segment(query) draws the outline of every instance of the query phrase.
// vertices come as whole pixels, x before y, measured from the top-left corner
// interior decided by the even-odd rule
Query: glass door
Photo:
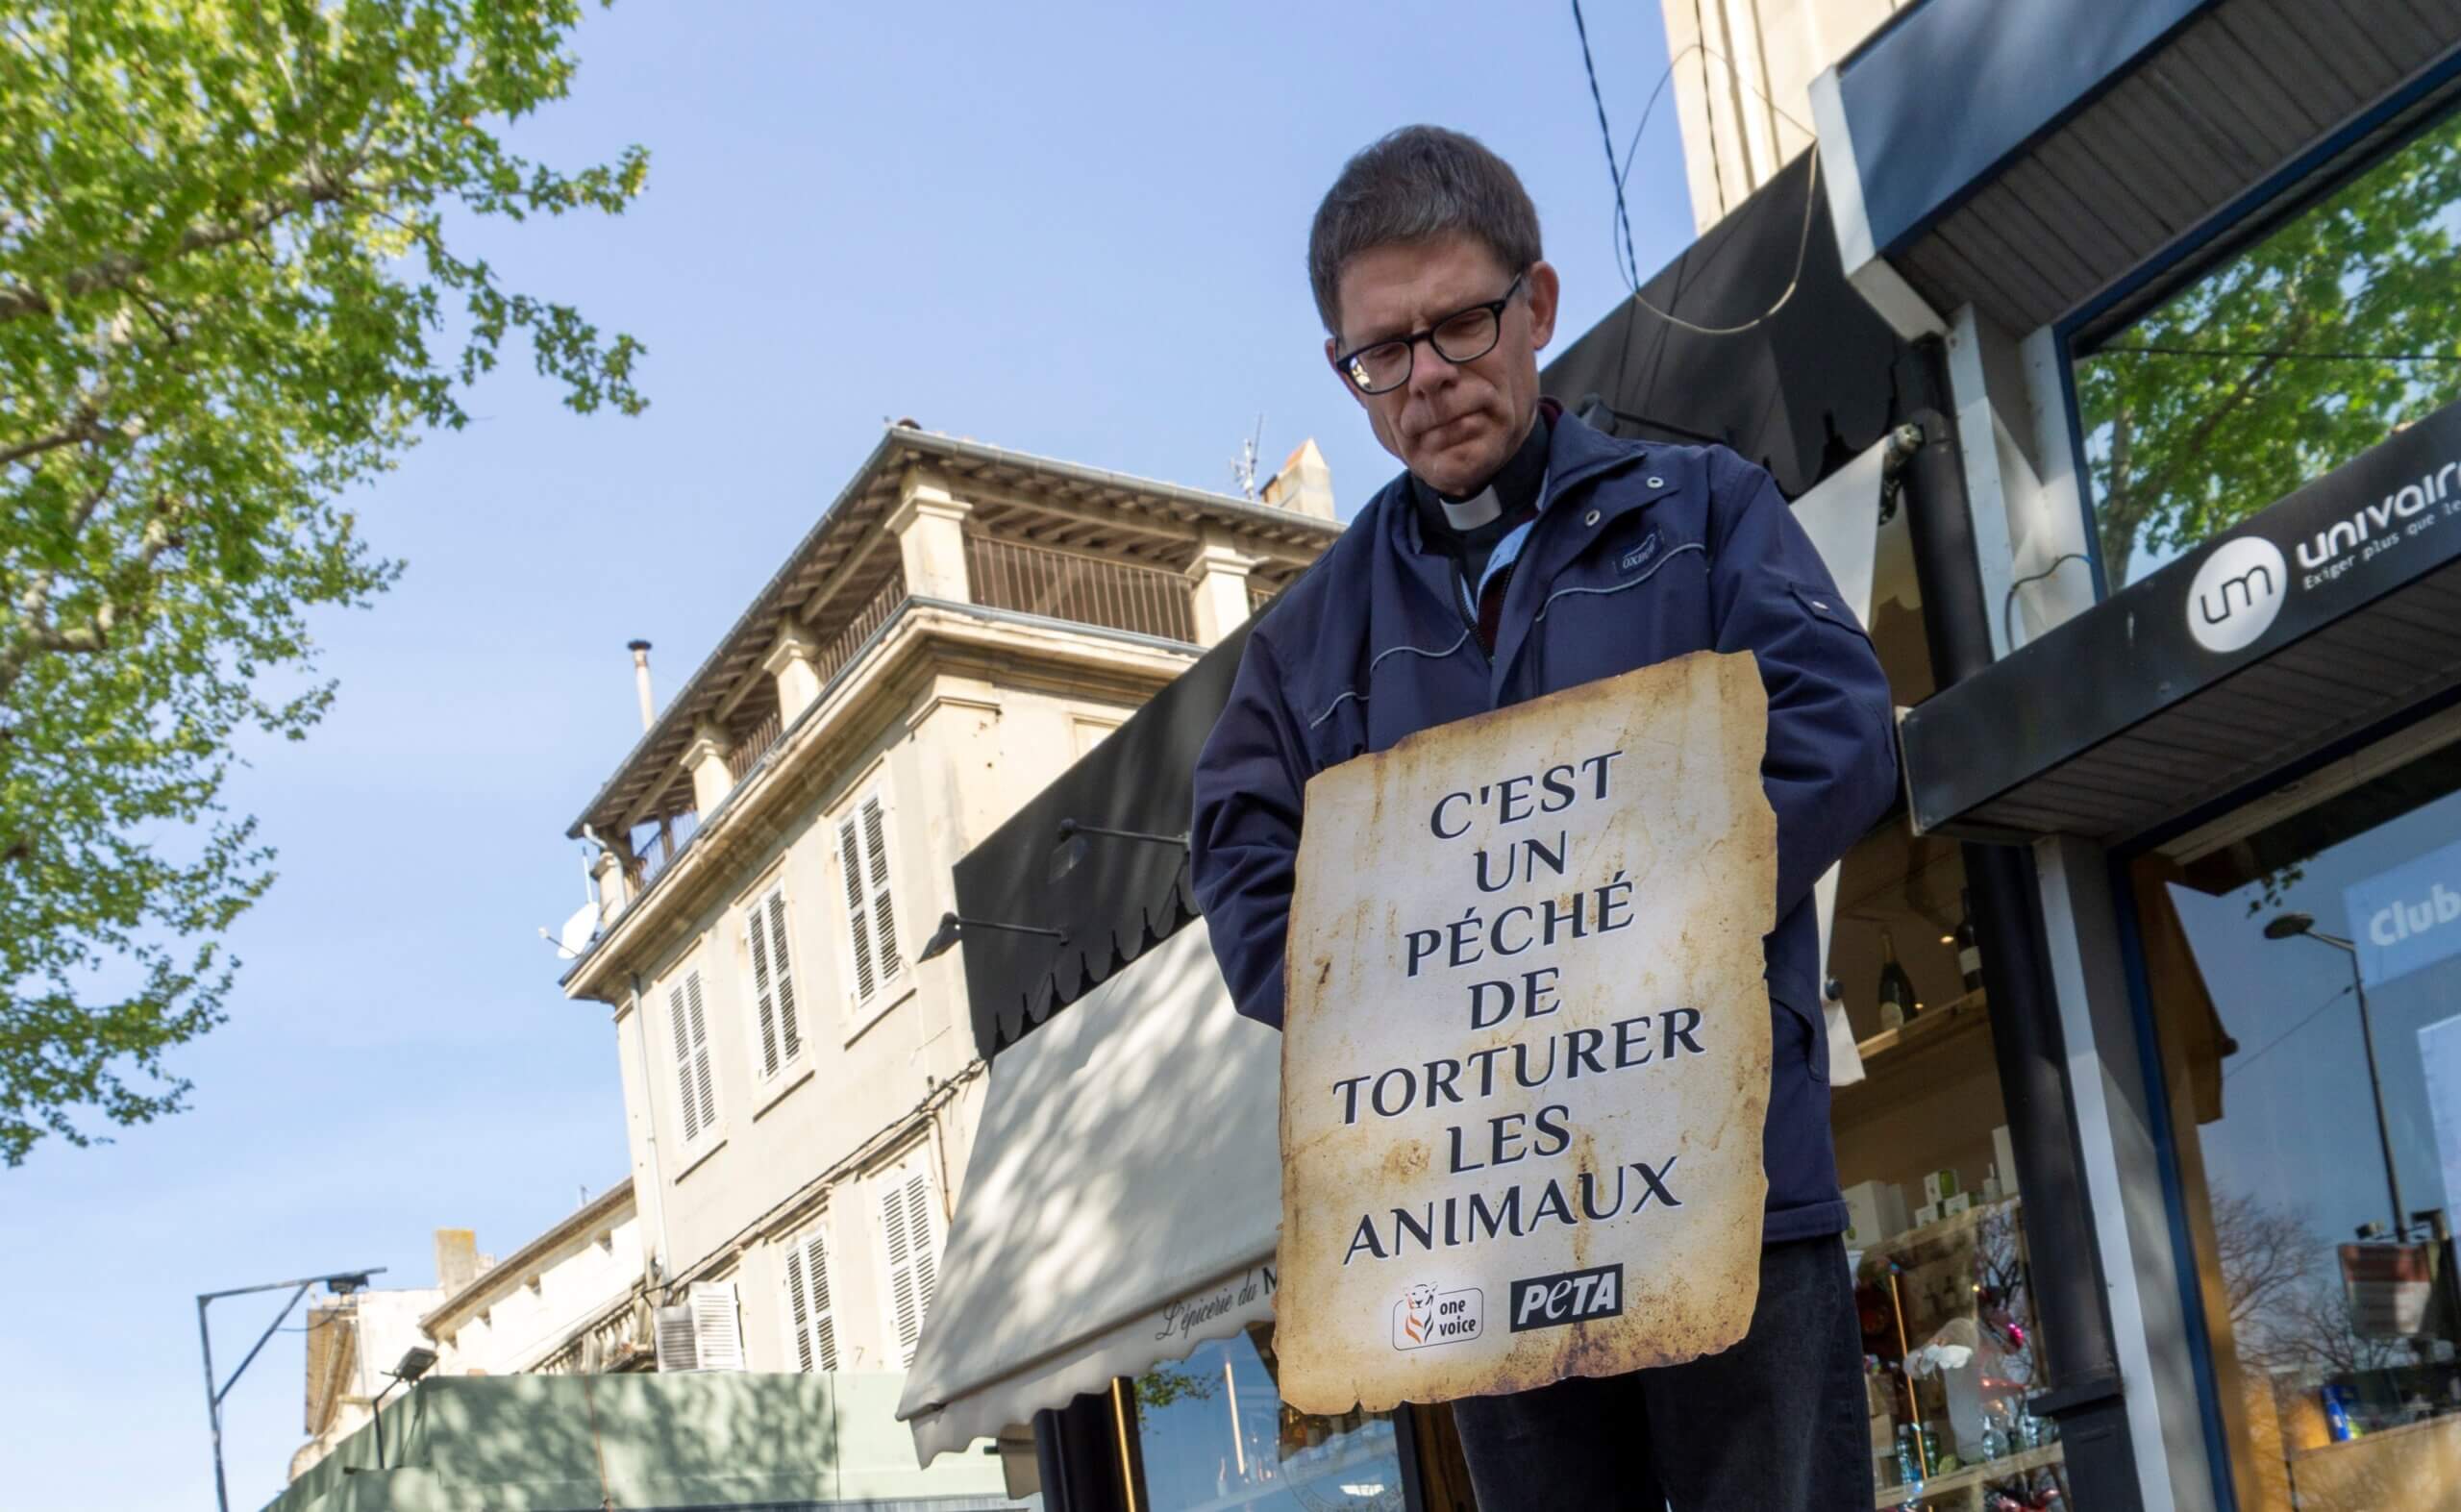
[[[2146,997],[2162,1068],[2199,1294],[2238,1504],[2248,1512],[2390,1512],[2452,1506],[2461,1481],[2461,1362],[2457,1362],[2451,1203],[2461,1193],[2461,747],[2411,732],[2398,760],[2382,750],[2353,756],[2135,861],[2131,878]]]

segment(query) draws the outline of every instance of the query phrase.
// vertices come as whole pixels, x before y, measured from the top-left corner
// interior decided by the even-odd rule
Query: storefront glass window
[[[1405,1505],[1395,1428],[1387,1413],[1356,1413],[1326,1418],[1298,1412],[1280,1401],[1270,1326],[1259,1326],[1230,1339],[1204,1344],[1183,1360],[1156,1368],[1132,1382],[1144,1490],[1136,1504],[1153,1512],[1401,1512]]]
[[[2461,301],[2451,297],[2457,240],[2461,242],[2461,115],[2449,117],[2128,327],[2076,357],[2075,377],[2104,575],[2115,591],[2384,439],[2392,432],[2461,395]]]
[[[2456,1364],[2451,1203],[2461,1193],[2461,744],[2453,744],[2372,781],[2316,797],[2285,818],[2272,801],[2136,863],[2133,887],[2144,964],[2238,1505],[2250,1512],[2449,1507],[2461,1456],[2461,1364]]]

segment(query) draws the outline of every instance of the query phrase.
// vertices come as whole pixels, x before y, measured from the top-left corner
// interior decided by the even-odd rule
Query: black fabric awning
[[[1808,229],[1804,195],[1816,155],[1806,151],[1642,287],[1648,304],[1698,326],[1715,329],[1746,325],[1780,300],[1801,264],[1800,281],[1776,313],[1742,333],[1711,335],[1678,327],[1628,299],[1542,370],[1542,390],[1592,423],[1621,435],[1691,443],[1720,442],[1769,470],[1789,498],[1798,497],[1836,467],[1880,438],[1894,420],[1894,368],[1907,348],[1844,276],[1823,185],[1814,183]]]
[[[1194,762],[1229,695],[1248,632],[1244,626],[1211,650],[961,859],[954,872],[958,912],[969,918],[1063,929],[1066,945],[1043,936],[980,930],[964,932],[962,950],[976,1044],[986,1059],[1157,944],[1197,915],[1181,845],[1084,834],[1061,841],[1060,822],[1176,836],[1189,828]]]

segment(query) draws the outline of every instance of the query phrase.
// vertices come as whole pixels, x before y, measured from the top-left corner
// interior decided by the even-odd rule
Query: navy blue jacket
[[[1770,706],[1764,783],[1777,822],[1777,928],[1765,940],[1773,1026],[1773,1085],[1763,1146],[1769,1183],[1765,1243],[1835,1232],[1846,1227],[1833,1158],[1813,884],[1888,807],[1897,777],[1891,699],[1873,647],[1769,475],[1727,450],[1615,440],[1569,415],[1555,416],[1540,512],[1509,582],[1492,657],[1468,630],[1449,557],[1422,538],[1405,476],[1381,489],[1325,556],[1254,626],[1230,700],[1201,755],[1195,780],[1191,869],[1194,887],[1239,1012],[1279,1027],[1282,1017],[1284,947],[1305,784],[1313,774],[1428,728],[1700,650],[1755,653]]]

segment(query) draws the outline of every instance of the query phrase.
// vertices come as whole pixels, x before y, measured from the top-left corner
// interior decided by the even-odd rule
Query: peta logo
[[[1510,1331],[1516,1332],[1619,1316],[1624,1312],[1623,1264],[1513,1280],[1509,1291]]]
[[[1444,1292],[1425,1283],[1411,1285],[1393,1308],[1392,1345],[1397,1350],[1415,1350],[1439,1345],[1464,1342],[1479,1337],[1483,1329],[1483,1293],[1476,1287]]]
[[[2190,586],[2187,619],[2193,639],[2208,651],[2223,653],[2239,651],[2258,639],[2275,619],[2289,588],[2288,566],[2278,546],[2258,536],[2247,535],[2228,541],[2203,561]]]

